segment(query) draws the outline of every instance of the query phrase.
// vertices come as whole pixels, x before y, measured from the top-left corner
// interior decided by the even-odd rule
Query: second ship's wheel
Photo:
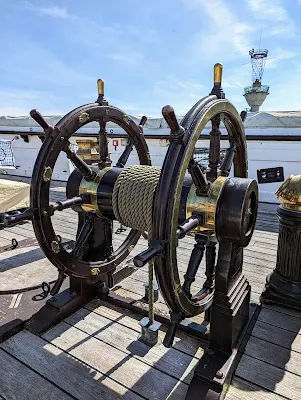
[[[178,125],[173,109],[169,105],[162,109],[163,114],[171,129],[171,138],[154,201],[153,222],[153,242],[160,248],[154,262],[157,279],[163,296],[171,311],[172,319],[182,319],[187,316],[194,316],[209,308],[213,302],[214,284],[215,247],[223,228],[223,221],[221,215],[225,215],[229,226],[235,230],[233,242],[237,244],[232,250],[233,264],[236,257],[242,256],[240,249],[249,243],[254,229],[257,211],[257,187],[254,181],[243,179],[247,177],[247,158],[246,143],[242,119],[233,105],[224,98],[221,86],[221,64],[216,64],[215,69],[215,85],[211,95],[203,99],[192,108]],[[182,271],[182,262],[177,255],[177,249],[182,236],[179,221],[183,221],[183,210],[187,219],[194,215],[200,220],[199,226],[189,232],[194,234],[196,243],[192,251],[184,279],[181,279]],[[196,145],[201,133],[210,120],[212,125],[210,135],[209,166],[206,171],[194,160],[193,156]],[[191,286],[195,278],[206,248],[206,282],[195,295],[191,294]],[[226,128],[230,145],[223,160],[220,160],[220,132],[219,127],[221,120]],[[235,185],[234,199],[232,204],[227,204],[228,188]],[[229,177],[232,167],[234,178]],[[220,213],[222,207],[224,214]]]

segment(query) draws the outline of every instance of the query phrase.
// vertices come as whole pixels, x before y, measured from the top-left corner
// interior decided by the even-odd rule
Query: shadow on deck
[[[195,366],[203,353],[203,343],[179,331],[173,349],[167,349],[161,344],[166,328],[161,327],[159,344],[150,349],[139,340],[140,329],[138,321],[142,318],[127,310],[95,300],[40,337],[24,330],[0,344],[0,397],[6,400],[31,398],[40,399],[134,399],[184,399]],[[301,400],[301,312],[274,306],[263,306],[254,327],[226,397],[227,400],[261,399],[274,400],[286,399]],[[276,262],[278,230],[277,204],[260,204],[256,228],[250,245],[244,250],[244,271],[252,287],[252,302],[259,304],[259,297],[264,287],[266,277],[273,269]],[[0,270],[0,275],[5,272],[16,271],[25,264],[29,268],[37,263],[47,262],[38,248],[30,248],[23,255],[15,250],[3,254],[3,260],[8,260]],[[147,279],[147,270],[140,269],[115,288],[115,293],[140,301],[144,294],[143,282]],[[73,213],[63,212],[54,222],[58,234],[67,239],[75,237],[72,228],[76,225]],[[10,240],[11,235],[33,238],[32,226],[27,225],[11,228],[0,233],[5,240]],[[0,325],[2,308],[11,307],[16,319],[19,311],[14,307],[20,295],[12,294],[6,297],[0,308]],[[61,199],[64,195],[59,184],[55,184],[51,192],[52,200]],[[183,244],[181,256],[184,260],[186,253],[190,253],[193,244],[186,240]],[[166,314],[167,308],[160,295],[156,308]],[[23,293],[22,301],[29,303],[36,292]],[[127,232],[117,235],[116,243],[122,242]],[[205,270],[203,264],[199,271]],[[142,240],[141,247],[146,246]]]

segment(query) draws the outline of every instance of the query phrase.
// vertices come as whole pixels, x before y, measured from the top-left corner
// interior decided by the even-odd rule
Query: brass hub
[[[102,214],[99,209],[97,201],[97,197],[98,189],[100,183],[104,175],[110,170],[111,170],[111,167],[107,167],[100,170],[97,166],[92,166],[91,169],[96,172],[96,176],[95,176],[94,180],[89,181],[84,178],[82,180],[79,187],[79,194],[82,195],[80,194],[90,195],[91,202],[88,204],[82,204],[81,208],[86,212],[96,212],[97,215],[102,216]]]
[[[282,207],[289,210],[297,211],[301,212],[301,175],[290,175],[286,180],[279,188],[275,193],[277,197],[281,203]]]
[[[198,232],[208,231],[208,236],[213,236],[215,233],[215,216],[217,203],[221,193],[224,185],[228,178],[220,176],[212,183],[207,195],[199,196],[196,193],[196,189],[195,185],[192,185],[187,198],[186,211],[186,218],[189,218],[193,212],[200,212],[204,213],[204,224],[198,227],[193,231],[190,232],[191,236]]]

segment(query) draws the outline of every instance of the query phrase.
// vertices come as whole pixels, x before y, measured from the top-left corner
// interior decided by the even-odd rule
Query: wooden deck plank
[[[0,345],[4,350],[31,368],[51,382],[59,386],[76,399],[81,400],[93,399],[97,400],[102,399],[115,400],[120,398],[130,400],[138,400],[142,398],[125,387],[101,373],[90,365],[84,363],[83,361],[63,352],[55,346],[27,331],[23,331],[18,334],[10,338],[5,342]],[[36,382],[32,380],[30,385],[36,387]],[[38,386],[39,389],[44,386]],[[35,399],[34,395],[31,399]],[[98,357],[96,352],[95,357]]]
[[[63,322],[49,331],[42,336],[60,349],[66,351],[70,354],[93,368],[106,375],[123,386],[148,399],[165,399],[171,395],[169,398],[179,399],[184,398],[187,390],[187,385],[168,375],[134,358],[129,354],[123,352],[67,324]]]
[[[67,382],[62,382],[63,388],[75,398],[136,399],[144,398],[163,399],[170,394],[172,399],[184,399],[188,383],[191,377],[191,370],[203,352],[198,340],[179,332],[172,349],[166,349],[160,344],[144,354],[145,346],[137,340],[140,333],[139,321],[142,317],[113,306],[106,306],[101,300],[96,300],[45,334],[43,339],[34,337],[35,348],[34,355],[27,355],[25,350],[18,351],[19,347],[33,340],[33,335],[20,338],[16,348],[12,343],[8,349],[34,367],[34,358],[40,361],[36,367],[44,377],[53,382],[58,379],[59,382],[68,380],[63,368],[76,371],[75,376],[82,383],[82,375],[88,389],[77,393]],[[301,369],[299,368],[301,360],[301,313],[264,306],[252,334],[225,400],[252,399],[260,400],[301,399]],[[250,244],[244,251],[244,272],[252,287],[251,300],[257,302],[264,287],[266,277],[275,266],[278,240],[278,217],[276,213],[277,205],[259,204],[259,211],[255,230]],[[115,292],[140,300],[144,294],[143,282],[148,280],[147,267],[144,267],[122,282]],[[56,233],[69,240],[74,240],[77,226],[77,214],[70,210],[65,210],[54,215],[52,220]],[[184,275],[194,243],[194,238],[186,237],[180,241],[178,255],[180,273]],[[31,224],[6,229],[7,234],[12,234],[19,240],[18,236],[34,237]],[[61,200],[65,198],[65,183],[53,182],[50,192],[51,201]],[[195,285],[200,286],[204,283],[205,260],[200,265]],[[129,230],[114,236],[114,248],[118,248],[128,234]],[[141,239],[128,259],[147,247],[147,241]],[[161,297],[155,306],[168,317],[168,310]],[[159,343],[163,340],[166,327],[162,326],[159,335]],[[50,366],[46,366],[40,360],[44,357],[51,358]],[[57,378],[54,371],[58,366],[62,378]],[[164,382],[160,388],[156,388],[157,381]],[[116,222],[114,226],[114,232],[120,224]],[[100,394],[100,386],[104,392]]]
[[[269,391],[277,394],[291,400],[300,400],[301,396],[301,379],[293,373],[286,371],[282,369],[266,363],[253,357],[243,354],[235,373],[235,376],[248,381]]]
[[[271,310],[272,309],[263,308],[260,313],[258,319],[258,321],[264,322],[264,323],[284,329],[292,332],[299,333],[300,333],[301,327],[301,319],[293,316],[284,314],[277,311]]]
[[[4,239],[1,235],[1,231],[0,234],[0,248],[7,246],[10,246],[11,244],[11,240],[9,240],[5,238]]]
[[[263,307],[249,339],[244,353],[235,373],[236,379],[242,377],[244,385],[248,382],[271,392],[263,392],[264,398],[269,399],[277,399],[280,395],[292,400],[301,398],[301,371],[300,367],[301,363],[301,335],[299,335],[301,324],[301,319],[294,316],[285,314],[287,309],[278,307],[278,311],[271,308],[267,308]],[[234,400],[238,393],[232,390],[232,386],[225,400]],[[242,399],[246,398],[255,399],[261,398],[256,391],[256,396],[241,396]]]
[[[293,351],[301,353],[301,335],[287,330],[285,329],[276,327],[269,324],[264,323],[260,321],[257,321],[254,327],[252,332],[252,336],[261,339],[266,340],[271,343],[279,345]]]
[[[162,344],[162,330],[158,345],[151,348],[138,340],[140,333],[119,323],[111,320],[98,313],[91,312],[86,309],[82,309],[65,320],[67,323],[109,345],[118,349],[147,364],[177,379],[186,383],[190,383],[192,376],[192,370],[198,362],[198,358],[194,358],[173,348],[169,349],[165,348]],[[203,353],[199,351],[199,357]]]
[[[25,224],[15,226],[13,227],[6,228],[5,230],[14,234],[15,234],[15,237],[24,236],[28,237],[29,238],[34,238],[35,236],[32,225],[31,223],[23,223]]]
[[[16,235],[17,234],[7,231],[9,230],[3,229],[5,230],[1,230],[1,237],[2,237],[10,241],[10,243],[12,239],[16,238],[17,235],[17,240],[20,241],[18,240],[23,240],[27,238],[26,236],[20,234]]]
[[[272,303],[270,304],[263,304],[262,306],[263,308],[271,310],[276,311],[282,314],[288,315],[301,319],[301,311],[299,311],[296,309],[280,306]]]
[[[142,317],[128,310],[122,309],[116,306],[110,304],[109,307],[106,303],[99,299],[95,299],[85,307],[87,309],[103,316],[112,321],[118,321],[118,323],[139,333],[140,333],[141,329],[138,322]],[[185,354],[198,358],[202,355],[203,351],[200,347],[200,341],[179,331],[176,335],[174,343],[173,348],[178,350]],[[160,339],[163,340],[165,333],[166,327],[162,324],[159,334]]]
[[[248,341],[244,354],[250,356],[266,363],[287,371],[301,377],[301,354],[292,350],[270,342],[269,340],[269,336],[266,336],[264,340],[251,336]],[[281,336],[279,336],[279,344],[281,344]]]
[[[71,397],[22,363],[18,361],[13,357],[1,349],[0,350],[0,367],[1,371],[0,376],[0,398],[7,400],[16,400],[20,399],[25,400],[70,400],[74,397]]]
[[[227,400],[283,400],[283,397],[276,394],[251,383],[245,380],[235,377],[232,382],[225,398]]]
[[[26,288],[39,285],[44,281],[53,281],[57,279],[57,270],[44,255],[42,251],[38,245],[34,245],[27,247],[17,247],[16,249],[0,253],[0,291],[19,290],[26,289]]]

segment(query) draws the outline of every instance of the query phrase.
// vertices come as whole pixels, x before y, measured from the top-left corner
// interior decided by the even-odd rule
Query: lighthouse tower
[[[269,86],[263,85],[261,83],[262,78],[268,53],[268,49],[259,49],[255,50],[253,49],[248,52],[251,58],[252,72],[252,86],[244,87],[244,96],[248,104],[251,107],[250,112],[258,112],[260,107],[263,103],[269,93]]]

